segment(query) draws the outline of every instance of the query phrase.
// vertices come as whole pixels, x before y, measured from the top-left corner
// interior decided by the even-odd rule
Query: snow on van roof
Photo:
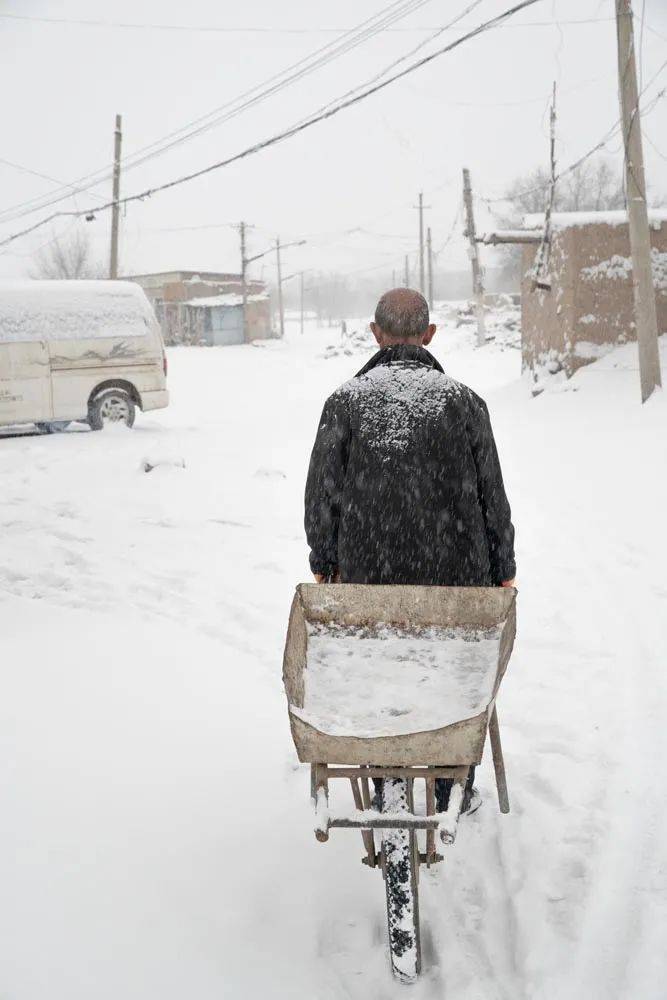
[[[142,337],[154,316],[143,289],[139,285],[125,281],[97,280],[21,280],[17,281],[0,281],[0,341],[33,341],[43,339],[84,339],[106,337]]]

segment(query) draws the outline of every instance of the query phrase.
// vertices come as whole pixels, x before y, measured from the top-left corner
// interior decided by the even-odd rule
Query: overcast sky
[[[231,225],[244,218],[250,225],[250,253],[260,253],[275,236],[309,241],[285,253],[285,270],[336,268],[346,273],[382,265],[400,267],[404,253],[416,249],[418,192],[422,189],[436,249],[450,232],[461,199],[461,167],[470,167],[475,190],[486,196],[501,195],[510,179],[548,160],[548,102],[553,80],[558,86],[558,160],[563,167],[592,147],[618,117],[614,0],[541,0],[501,28],[473,40],[350,109],[273,148],[149,200],[128,206],[122,221],[121,266],[125,273],[172,269],[238,270],[238,234]],[[376,0],[285,0],[279,5],[269,0],[116,1],[112,5],[94,0],[0,2],[2,41],[0,83],[4,97],[0,213],[24,211],[17,206],[111,164],[115,113],[123,114],[123,153],[127,156],[239,97],[387,7]],[[220,160],[291,125],[375,75],[461,13],[471,0],[430,0],[386,30],[252,108],[122,175],[122,195],[136,192]],[[667,58],[667,2],[646,0],[641,44],[643,81],[646,85]],[[667,193],[667,98],[645,120],[645,131],[663,156],[645,141],[646,174],[654,191]],[[73,224],[64,219],[0,251],[0,276],[25,275],[35,249]],[[62,204],[60,208],[87,208],[111,196],[109,179]],[[482,0],[460,23],[470,27],[501,12],[510,0]],[[97,255],[107,259],[109,220],[106,212],[87,224]],[[453,269],[466,266],[464,243],[458,235],[441,255],[440,265]],[[0,224],[2,238],[55,210],[41,210]],[[438,48],[464,30],[458,25],[424,47],[413,59]],[[646,101],[667,85],[666,67],[647,91]],[[272,257],[253,266],[255,276],[272,277]],[[123,23],[140,27],[71,23],[77,19]],[[491,219],[479,206],[482,226]],[[609,144],[618,161],[618,139]]]

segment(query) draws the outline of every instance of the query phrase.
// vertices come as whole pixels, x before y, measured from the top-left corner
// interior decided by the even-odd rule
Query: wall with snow
[[[633,299],[632,276],[628,228],[618,213],[572,213],[559,217],[560,223],[554,230],[550,274],[552,287],[550,292],[532,292],[530,274],[536,250],[534,244],[524,247],[522,299],[522,358],[524,367],[533,370],[564,371],[569,376],[578,368],[600,357],[606,347],[636,339]],[[667,221],[657,216],[651,218],[652,260],[659,333],[667,332]]]

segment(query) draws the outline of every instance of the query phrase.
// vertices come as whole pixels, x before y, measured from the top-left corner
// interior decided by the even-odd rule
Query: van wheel
[[[118,388],[110,388],[102,391],[90,403],[88,415],[88,422],[92,430],[101,430],[106,426],[122,423],[129,427],[133,426],[136,411],[134,402],[125,390]]]
[[[38,422],[34,425],[41,433],[48,434],[58,433],[66,430],[70,423],[70,421],[55,421],[53,422]]]

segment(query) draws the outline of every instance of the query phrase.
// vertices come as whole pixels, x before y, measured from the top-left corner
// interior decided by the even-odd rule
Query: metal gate
[[[210,340],[211,344],[218,346],[244,343],[243,326],[243,309],[241,305],[212,307],[210,311],[211,320]]]

